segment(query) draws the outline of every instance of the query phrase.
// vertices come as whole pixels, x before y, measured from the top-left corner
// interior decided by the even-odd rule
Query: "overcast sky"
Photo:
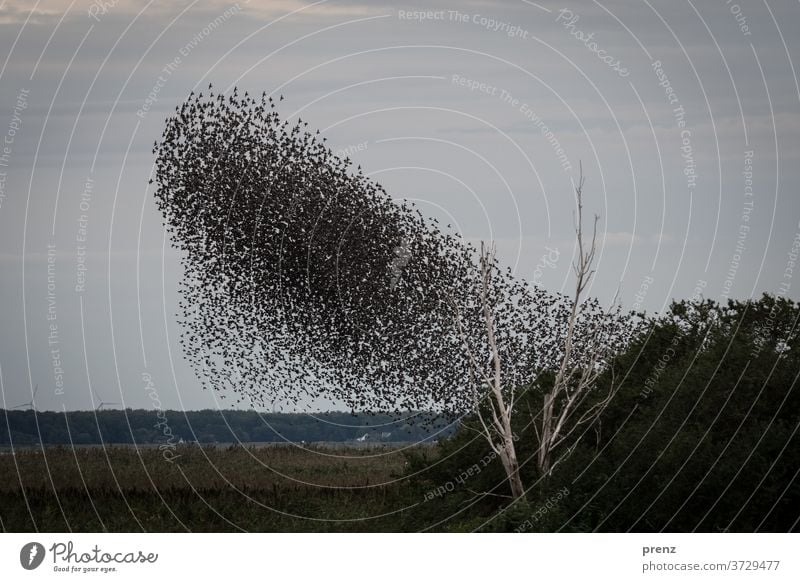
[[[800,245],[800,97],[795,63],[800,55],[800,4],[796,1],[742,2],[653,0],[557,3],[520,0],[459,2],[452,4],[283,0],[264,2],[113,2],[0,0],[0,378],[5,408],[31,401],[31,387],[39,384],[38,409],[88,409],[103,401],[150,408],[154,391],[163,407],[194,409],[223,405],[202,389],[182,356],[176,316],[180,258],[171,250],[148,183],[153,167],[152,147],[168,114],[193,90],[213,83],[217,89],[283,94],[282,114],[307,120],[398,198],[415,199],[424,213],[452,224],[468,239],[496,239],[503,258],[521,276],[557,291],[568,286],[572,246],[573,181],[583,163],[586,211],[599,213],[602,249],[592,293],[608,302],[619,287],[624,306],[659,312],[675,297],[746,298],[768,292],[800,297],[800,267],[793,272],[789,254]]]

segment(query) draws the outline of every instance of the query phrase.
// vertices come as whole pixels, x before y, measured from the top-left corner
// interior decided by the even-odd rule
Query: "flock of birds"
[[[193,92],[167,121],[161,141],[156,143],[155,197],[174,246],[181,250],[184,273],[180,316],[184,350],[204,385],[247,405],[268,406],[277,400],[301,404],[321,400],[342,402],[353,410],[381,412],[420,410],[461,415],[472,409],[474,389],[482,390],[470,365],[469,352],[482,355],[477,364],[491,368],[480,293],[482,276],[476,249],[457,234],[440,228],[411,204],[393,202],[382,187],[333,153],[322,136],[307,129],[308,123],[282,121],[272,97],[213,93],[211,86],[206,94]],[[555,366],[564,348],[564,331],[571,305],[570,300],[520,280],[494,262],[489,292],[506,386],[522,386],[533,382],[541,371]],[[577,341],[587,341],[598,334],[607,334],[611,346],[619,334],[597,302],[582,305]]]

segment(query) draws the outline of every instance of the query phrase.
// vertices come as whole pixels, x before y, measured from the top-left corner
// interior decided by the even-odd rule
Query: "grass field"
[[[244,447],[186,446],[171,451],[175,459],[169,462],[157,448],[109,447],[28,449],[0,456],[0,524],[4,531],[340,531],[399,531],[414,529],[421,497],[400,477],[407,459],[403,450],[384,447],[353,449],[340,449],[316,446],[304,450],[293,446]]]

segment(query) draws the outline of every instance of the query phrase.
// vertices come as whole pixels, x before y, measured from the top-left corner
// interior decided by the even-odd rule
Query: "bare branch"
[[[619,292],[619,288],[610,307],[597,314],[595,302],[585,300],[585,293],[595,273],[594,267],[597,251],[597,232],[600,216],[595,214],[592,223],[591,241],[584,240],[583,209],[583,190],[585,183],[581,163],[578,181],[575,186],[576,208],[574,213],[577,256],[571,266],[576,279],[571,303],[566,320],[566,330],[553,384],[544,396],[541,420],[535,432],[539,443],[537,458],[538,468],[545,474],[550,474],[555,466],[571,453],[577,441],[556,458],[553,454],[554,450],[572,436],[579,427],[598,418],[606,408],[616,392],[614,378],[608,394],[574,419],[575,412],[581,409],[594,389],[598,378],[605,368],[606,360],[612,349],[609,344],[613,339],[615,331],[620,322],[614,314]]]

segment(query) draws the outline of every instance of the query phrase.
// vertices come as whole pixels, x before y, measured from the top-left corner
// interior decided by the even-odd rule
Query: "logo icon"
[[[30,542],[23,546],[20,552],[20,562],[23,568],[27,570],[33,570],[40,566],[45,557],[45,549],[43,545],[37,542]]]

